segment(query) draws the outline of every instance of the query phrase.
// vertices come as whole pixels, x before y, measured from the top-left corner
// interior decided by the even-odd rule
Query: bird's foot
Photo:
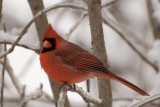
[[[76,88],[75,84],[69,84],[65,82],[66,83],[64,83],[60,86],[60,90],[66,91],[70,91],[74,92],[76,89]]]

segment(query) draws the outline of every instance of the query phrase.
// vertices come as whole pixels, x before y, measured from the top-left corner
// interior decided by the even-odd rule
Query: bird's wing
[[[77,45],[70,43],[68,44],[62,48],[58,50],[57,49],[56,55],[59,56],[61,61],[65,64],[71,66],[76,69],[80,70],[81,71],[87,71],[87,72],[91,71],[107,73],[106,68],[104,67],[102,62],[97,58],[93,55],[89,53]]]
[[[101,61],[99,60],[94,56],[87,52],[78,52],[73,54],[72,54],[66,57],[63,57],[63,62],[64,60],[65,64],[67,64],[74,67],[74,68],[79,70],[81,71],[85,71],[90,72],[88,71],[96,72],[100,72],[107,73],[106,70],[106,69],[103,65]]]

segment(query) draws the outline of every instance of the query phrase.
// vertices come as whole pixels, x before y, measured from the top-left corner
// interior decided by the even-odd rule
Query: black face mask
[[[50,48],[44,48],[44,46],[41,52],[42,53],[43,53],[56,49],[55,46],[56,48],[56,39],[54,38],[47,38],[43,40],[43,44],[45,40],[46,41],[47,41],[51,43],[52,47]]]

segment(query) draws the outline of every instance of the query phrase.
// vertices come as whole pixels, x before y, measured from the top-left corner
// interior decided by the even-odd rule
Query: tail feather
[[[118,76],[117,76],[114,74],[110,72],[106,72],[107,74],[98,73],[94,74],[98,77],[100,77],[106,79],[112,79],[118,81],[123,84],[132,89],[140,94],[144,96],[149,96],[149,94],[144,91],[130,82]]]
[[[149,94],[144,91],[130,82],[118,76],[114,75],[112,79],[118,81],[123,84],[134,90],[140,94],[144,96],[149,96]]]

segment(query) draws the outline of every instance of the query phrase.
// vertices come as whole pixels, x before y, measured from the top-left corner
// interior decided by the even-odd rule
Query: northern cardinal
[[[149,94],[148,94],[133,84],[126,80],[114,74],[108,69],[104,67],[102,62],[96,57],[89,53],[85,50],[79,46],[70,42],[69,42],[58,35],[53,29],[51,25],[52,24],[49,24],[44,34],[42,39],[43,41],[43,48],[40,55],[40,60],[41,66],[44,70],[49,76],[49,77],[57,82],[62,84],[65,83],[72,84],[81,82],[91,77],[100,77],[106,79],[112,79],[118,81],[123,84],[134,90],[140,94],[145,96],[149,96]]]

